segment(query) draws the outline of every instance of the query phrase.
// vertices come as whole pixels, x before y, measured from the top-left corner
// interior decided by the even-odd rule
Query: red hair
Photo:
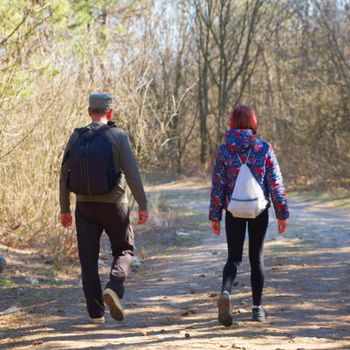
[[[257,128],[257,122],[254,110],[250,107],[246,105],[237,105],[233,110],[230,116],[229,122],[229,126],[230,130],[233,129],[250,129],[254,131],[256,134]]]

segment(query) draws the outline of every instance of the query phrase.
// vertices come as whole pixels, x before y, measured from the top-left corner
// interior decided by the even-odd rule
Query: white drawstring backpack
[[[261,187],[251,172],[247,164],[250,155],[251,149],[250,149],[245,163],[242,163],[240,156],[236,153],[239,160],[241,164],[229,205],[228,204],[227,210],[231,212],[234,217],[250,219],[254,219],[266,209],[268,202],[265,197],[264,193]]]

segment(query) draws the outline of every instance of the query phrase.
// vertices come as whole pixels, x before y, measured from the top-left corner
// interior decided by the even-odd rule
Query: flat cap
[[[112,95],[108,94],[100,93],[102,94],[91,94],[89,97],[89,108],[97,110],[108,110],[113,108],[113,99]]]

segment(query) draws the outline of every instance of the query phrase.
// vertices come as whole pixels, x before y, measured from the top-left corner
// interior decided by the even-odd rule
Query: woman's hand
[[[221,232],[220,225],[220,221],[216,220],[212,220],[211,226],[212,230],[212,233],[218,236],[220,236],[220,230]]]
[[[147,211],[141,211],[140,209],[139,213],[139,217],[138,224],[142,225],[145,224],[149,216]]]
[[[282,234],[286,232],[287,225],[287,221],[285,220],[278,220],[278,234]]]

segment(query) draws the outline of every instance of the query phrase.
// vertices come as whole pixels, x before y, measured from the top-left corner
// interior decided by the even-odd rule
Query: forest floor
[[[246,246],[244,259],[236,282],[232,300],[233,326],[223,327],[217,321],[216,299],[220,289],[222,270],[227,256],[225,233],[218,237],[211,234],[207,214],[209,190],[207,184],[201,185],[201,181],[181,181],[147,188],[151,199],[157,205],[159,217],[151,219],[146,230],[135,225],[139,238],[138,253],[142,265],[133,267],[133,271],[126,284],[126,293],[123,303],[126,310],[126,319],[122,322],[115,322],[106,311],[106,323],[102,325],[89,325],[80,281],[78,264],[74,263],[60,272],[53,270],[49,260],[29,250],[17,250],[0,246],[0,255],[5,255],[9,265],[0,277],[0,349],[203,349],[290,350],[305,349],[350,350],[350,212],[328,205],[321,201],[312,201],[297,197],[290,199],[291,216],[287,233],[283,236],[277,235],[277,227],[275,219],[271,217],[265,248],[266,281],[263,302],[269,318],[266,323],[251,323],[251,297],[249,267]],[[100,259],[100,271],[103,282],[108,278],[110,257],[105,239]],[[17,307],[8,314],[1,314],[10,307]],[[28,276],[38,279],[29,281]],[[164,229],[155,229],[156,224]],[[155,230],[157,239],[152,238]]]

